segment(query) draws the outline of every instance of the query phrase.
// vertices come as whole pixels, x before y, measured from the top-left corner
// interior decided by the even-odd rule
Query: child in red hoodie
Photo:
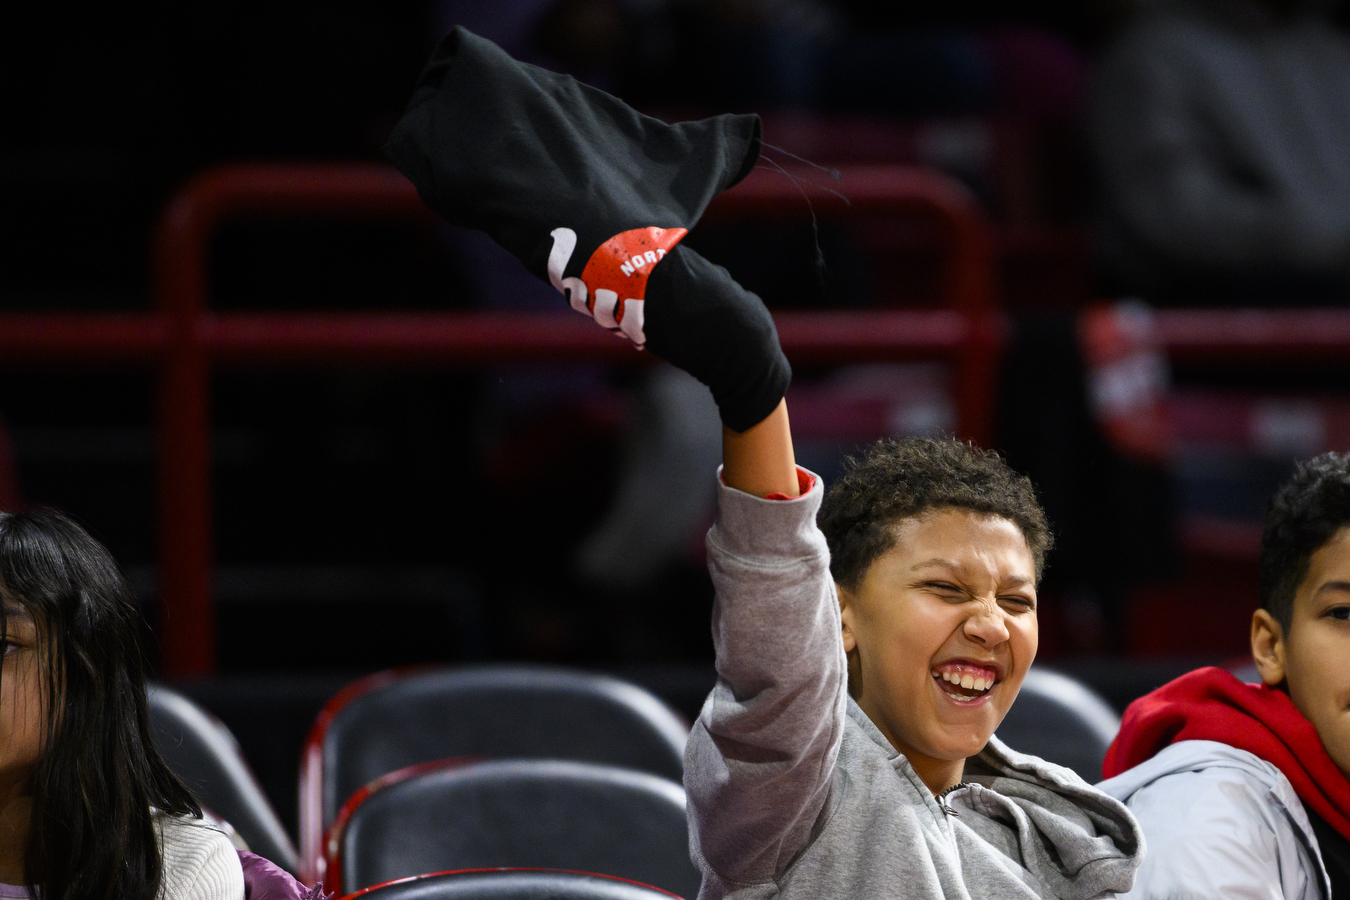
[[[1131,704],[1105,761],[1103,790],[1128,804],[1144,831],[1149,848],[1129,898],[1324,898],[1350,896],[1350,632],[1350,454],[1329,453],[1303,464],[1271,501],[1261,545],[1261,606],[1253,616],[1250,648],[1263,684],[1244,684],[1228,673],[1211,667],[1190,673]]]

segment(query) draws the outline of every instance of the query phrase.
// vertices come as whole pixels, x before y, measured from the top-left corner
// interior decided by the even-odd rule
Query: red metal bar
[[[292,165],[288,166],[233,166],[212,170],[192,180],[168,205],[157,233],[153,259],[156,305],[170,332],[170,345],[162,365],[158,403],[158,486],[163,664],[166,675],[209,674],[216,665],[215,613],[210,581],[213,554],[210,465],[209,361],[199,322],[207,310],[209,242],[224,219],[263,215],[428,217],[410,184],[389,167],[373,165]]]
[[[496,361],[529,360],[590,360],[620,362],[643,362],[647,357],[626,339],[597,328],[593,321],[566,308],[554,314],[482,312],[454,312],[419,314],[245,314],[206,316],[199,321],[199,339],[210,348],[213,358],[230,363],[278,363],[477,364]]]
[[[153,259],[157,312],[151,315],[0,315],[0,363],[69,362],[130,363],[158,361],[162,368],[159,402],[159,491],[165,670],[170,675],[208,674],[215,663],[215,618],[210,589],[211,533],[208,372],[210,363],[471,363],[509,359],[593,359],[640,362],[646,358],[577,315],[527,317],[486,313],[319,315],[211,315],[208,310],[206,269],[210,242],[221,221],[252,216],[312,216],[417,219],[430,218],[410,184],[388,167],[369,165],[309,165],[301,166],[237,166],[214,170],[192,181],[165,211]],[[998,307],[989,233],[975,201],[954,183],[931,173],[883,167],[860,167],[826,186],[848,194],[847,204],[827,189],[759,171],[712,204],[710,218],[805,217],[809,207],[823,217],[897,213],[927,215],[943,230],[948,249],[941,278],[944,309],[931,312],[781,314],[777,320],[784,349],[797,362],[924,356],[955,357],[961,434],[987,441],[992,420],[995,372],[1005,326]],[[1335,311],[1164,311],[1157,313],[1162,342],[1176,359],[1344,360],[1350,352],[1350,317]],[[798,178],[820,178],[817,172],[796,171]]]
[[[1345,361],[1350,351],[1350,318],[1344,310],[1161,310],[1155,314],[1161,342],[1172,357],[1181,360],[1250,362],[1261,361]]]
[[[159,522],[160,627],[163,671],[170,676],[212,673],[216,667],[215,611],[210,582],[213,557],[210,463],[209,362],[195,334],[197,319],[206,311],[208,246],[223,205],[214,186],[220,179],[208,176],[196,180],[172,201],[164,213],[153,250],[153,286],[157,310],[171,331],[170,347],[162,362],[157,401],[157,498]]]
[[[424,314],[246,314],[203,316],[198,322],[197,341],[206,347],[212,359],[227,363],[350,363],[470,365],[510,361],[602,361],[639,364],[651,359],[626,341],[597,328],[589,319],[569,311],[554,315],[489,312],[455,312]],[[970,341],[970,318],[954,310],[851,313],[778,313],[775,317],[783,349],[796,362],[832,362],[844,358],[913,358],[917,356],[950,356]]]
[[[595,327],[592,321],[569,311],[559,313],[457,312],[401,314],[397,313],[202,314],[195,323],[192,340],[204,348],[212,360],[234,364],[267,363],[344,363],[475,365],[487,362],[527,360],[632,362],[639,364],[649,359],[629,343]],[[774,315],[784,350],[796,362],[834,362],[844,357],[877,359],[951,356],[971,338],[971,317],[951,310],[895,311],[861,312],[781,312]],[[172,350],[171,329],[161,316],[0,315],[0,364],[86,361],[98,363],[162,362]]]
[[[995,262],[990,230],[977,200],[957,182],[924,169],[881,165],[849,167],[836,182],[815,169],[791,168],[788,174],[761,169],[712,202],[707,217],[726,220],[801,217],[811,211],[824,218],[879,214],[928,216],[942,229],[947,249],[940,282],[943,308],[965,313],[971,323],[956,355],[955,382],[958,434],[988,446],[992,437],[997,369],[1006,329],[1000,316]]]
[[[116,363],[153,362],[159,360],[170,346],[171,330],[162,317],[153,315],[47,314],[12,314],[0,314],[0,359],[7,363]]]
[[[634,358],[633,352],[611,337],[576,319],[572,324],[493,317],[208,315],[207,251],[215,229],[227,218],[276,215],[417,218],[429,217],[411,185],[390,168],[372,165],[226,166],[192,180],[166,209],[157,237],[154,259],[156,302],[168,330],[159,397],[159,494],[164,663],[166,675],[208,674],[215,666],[215,613],[210,589],[211,535],[208,366],[210,361],[409,361],[469,362],[514,357]],[[865,327],[845,319],[782,319],[784,347],[791,356],[830,358],[941,352],[959,353],[957,392],[961,433],[983,441],[989,438],[998,335],[993,319],[995,281],[987,230],[975,201],[943,175],[917,170],[874,167],[852,170],[835,186],[848,194],[850,206],[817,186],[804,188],[822,215],[923,212],[948,229],[950,251],[942,279],[948,312],[876,321]],[[806,216],[810,207],[802,202],[802,181],[758,171],[714,203],[711,216]]]

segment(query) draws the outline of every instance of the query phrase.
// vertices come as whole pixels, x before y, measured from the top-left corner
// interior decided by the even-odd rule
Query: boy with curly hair
[[[1271,501],[1262,538],[1260,565],[1261,606],[1252,616],[1251,651],[1262,684],[1244,684],[1227,672],[1212,667],[1191,672],[1132,704],[1106,760],[1104,790],[1125,801],[1138,817],[1151,846],[1131,898],[1215,897],[1320,900],[1350,895],[1350,453],[1328,453],[1300,465]]]
[[[461,28],[442,43],[386,150],[431,206],[455,221],[486,230],[562,293],[574,309],[692,374],[711,389],[724,422],[717,519],[706,540],[716,592],[713,623],[719,679],[693,730],[685,757],[692,853],[704,876],[699,898],[1095,898],[1128,889],[1142,849],[1136,824],[1124,807],[1063,768],[1011,751],[992,737],[1024,679],[1037,650],[1037,586],[1051,538],[1030,484],[992,454],[952,440],[893,441],[874,446],[826,498],[821,479],[796,467],[784,394],[791,374],[766,308],[722,270],[679,243],[714,195],[744,177],[760,154],[759,121],[750,115],[668,125],[638,114],[608,95],[512,59]]]
[[[1011,751],[992,736],[1016,696],[1037,649],[1036,590],[1051,536],[1028,481],[1010,471],[998,456],[949,439],[883,442],[873,446],[826,496],[819,479],[792,467],[786,408],[784,404],[744,435],[726,431],[718,519],[708,537],[709,562],[717,592],[713,619],[719,681],[694,728],[685,760],[695,858],[705,875],[701,897],[1097,897],[1128,889],[1143,846],[1127,812],[1063,768]]]

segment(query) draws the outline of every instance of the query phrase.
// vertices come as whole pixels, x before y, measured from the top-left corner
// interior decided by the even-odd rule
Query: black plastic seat
[[[202,805],[232,825],[252,851],[272,861],[294,874],[298,869],[298,853],[280,821],[260,788],[233,735],[225,725],[188,698],[163,686],[151,685],[148,690],[150,723],[155,746],[172,771],[184,781]]]
[[[381,673],[341,693],[321,714],[310,736],[301,775],[301,842],[307,855],[315,851],[344,801],[364,785],[385,774],[419,763],[460,756],[571,759],[627,767],[681,781],[683,752],[689,727],[659,699],[640,687],[607,676],[543,666],[494,666],[424,670],[411,673]]]
[[[636,881],[689,897],[696,897],[701,877],[690,860],[683,787],[648,773],[590,763],[555,760],[497,760],[464,764],[448,761],[445,767],[427,771],[420,767],[403,779],[387,783],[347,810],[333,829],[337,858],[330,860],[330,874],[337,873],[342,890],[347,891],[425,872],[503,867],[527,867],[592,872]]]
[[[1060,673],[1034,668],[1029,671],[1018,696],[997,731],[997,736],[1012,749],[1037,756],[1072,769],[1088,783],[1100,782],[1103,761],[1107,750],[1119,729],[1120,718],[1105,700],[1081,682]]]
[[[427,875],[375,887],[362,892],[360,896],[380,900],[666,900],[675,895],[640,884],[608,877],[581,873],[540,870],[499,870],[495,871],[456,872]]]

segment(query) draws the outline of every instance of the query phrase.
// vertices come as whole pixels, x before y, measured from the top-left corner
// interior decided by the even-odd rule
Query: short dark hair
[[[104,898],[152,900],[159,894],[164,866],[154,822],[154,815],[202,816],[200,805],[160,757],[151,738],[146,689],[146,662],[141,649],[141,617],[137,602],[108,551],[75,522],[55,511],[37,511],[11,515],[0,512],[0,602],[30,614],[37,628],[38,647],[47,665],[42,677],[47,726],[33,776],[33,796],[28,847],[25,856],[25,881],[45,900]],[[0,641],[8,622],[0,617]]]
[[[1029,479],[1012,471],[998,454],[951,438],[917,438],[900,440],[884,440],[870,446],[860,458],[848,458],[844,473],[829,490],[817,519],[831,552],[831,573],[836,582],[848,588],[856,588],[873,562],[893,546],[895,523],[934,509],[953,508],[1002,517],[1018,525],[1033,555],[1038,583],[1054,537]]]
[[[1350,524],[1350,453],[1328,452],[1298,465],[1293,476],[1281,486],[1271,500],[1267,511],[1260,549],[1260,585],[1261,607],[1269,612],[1287,632],[1292,622],[1294,597],[1309,568],[1312,555],[1331,540],[1340,529]]]

